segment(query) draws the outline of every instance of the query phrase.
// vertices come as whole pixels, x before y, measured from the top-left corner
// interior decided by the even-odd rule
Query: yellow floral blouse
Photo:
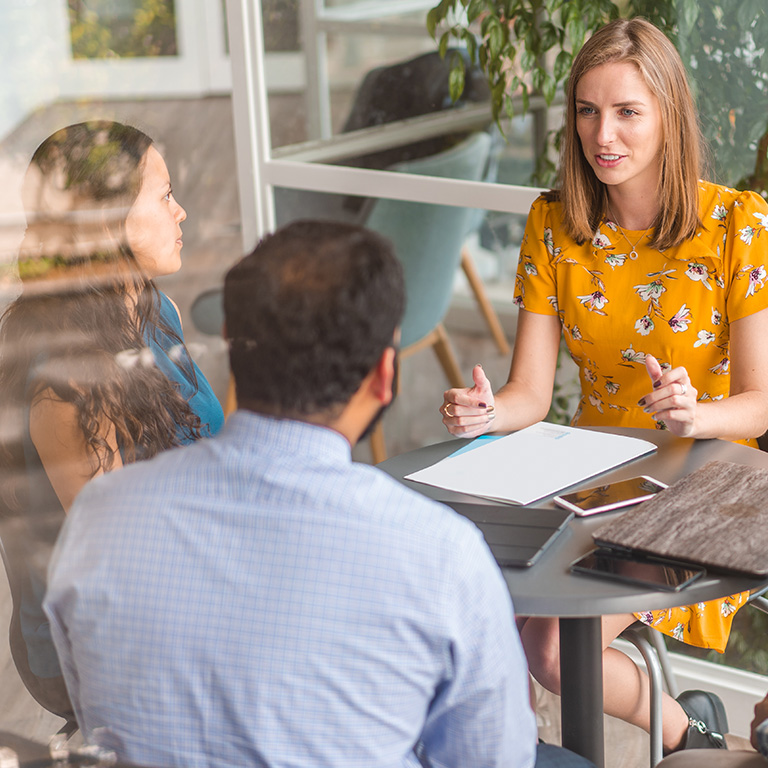
[[[685,366],[701,401],[721,399],[729,394],[729,322],[768,308],[768,205],[760,196],[701,181],[700,216],[702,224],[693,239],[663,252],[648,247],[649,234],[621,229],[608,219],[602,223],[591,241],[579,245],[561,229],[561,204],[538,198],[531,207],[520,252],[515,294],[516,304],[530,312],[559,316],[568,350],[579,369],[582,396],[571,424],[665,428],[636,404],[652,387],[644,366],[645,354],[653,354],[664,368]],[[736,595],[706,604],[638,614],[640,620],[688,644],[724,650],[734,613],[745,601],[746,595]]]

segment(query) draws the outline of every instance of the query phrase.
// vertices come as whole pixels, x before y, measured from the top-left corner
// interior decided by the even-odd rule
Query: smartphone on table
[[[572,572],[613,579],[637,585],[670,591],[679,591],[705,574],[705,568],[698,566],[685,564],[654,557],[604,548],[597,548],[572,563],[570,568]]]
[[[656,493],[668,486],[664,483],[648,476],[638,476],[629,479],[592,487],[561,495],[555,496],[553,500],[557,505],[573,511],[577,516],[586,516],[612,510],[639,503],[649,499]]]

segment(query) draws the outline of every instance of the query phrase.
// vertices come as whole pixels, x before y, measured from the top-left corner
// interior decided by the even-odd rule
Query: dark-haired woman
[[[136,128],[112,122],[97,121],[67,126],[46,139],[33,154],[22,190],[28,225],[17,262],[22,291],[4,312],[0,325],[0,385],[4,430],[2,442],[2,498],[8,512],[22,515],[27,522],[29,579],[24,581],[21,621],[31,671],[40,678],[55,681],[60,673],[41,606],[48,556],[64,516],[81,487],[96,475],[219,431],[224,413],[210,386],[187,352],[176,306],[152,283],[154,278],[175,273],[181,266],[183,208],[175,201],[166,164],[150,138]]]
[[[751,444],[768,429],[768,270],[768,205],[759,195],[701,181],[697,116],[681,59],[669,40],[647,20],[615,20],[594,34],[577,55],[569,80],[559,189],[540,197],[532,206],[521,248],[515,297],[521,311],[509,380],[495,395],[480,366],[474,370],[474,388],[447,390],[440,411],[451,434],[469,438],[492,430],[517,430],[544,418],[549,410],[561,334],[579,368],[582,396],[572,424],[665,428],[682,437],[740,440]],[[603,619],[606,712],[649,730],[648,682],[630,659],[608,645],[637,618],[682,642],[723,651],[734,614],[745,602],[745,593],[703,604]],[[705,695],[663,701],[663,743],[667,751],[689,746],[723,746],[723,741],[689,726],[692,711],[715,732],[725,726],[715,697]],[[521,631],[533,675],[549,690],[560,690],[558,628],[552,620],[529,619]]]

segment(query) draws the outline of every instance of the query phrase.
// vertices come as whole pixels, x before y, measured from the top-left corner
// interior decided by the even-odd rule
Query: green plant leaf
[[[579,16],[575,16],[570,22],[567,28],[568,37],[569,37],[572,43],[574,50],[580,49],[584,42],[586,34],[586,29],[583,19]]]
[[[445,58],[451,36],[451,31],[449,30],[442,34],[439,43],[439,51],[441,58]]]
[[[524,48],[520,57],[520,66],[524,74],[527,73],[534,69],[536,65],[536,54],[527,48]]]
[[[541,67],[537,66],[532,72],[532,82],[533,90],[540,93],[542,90],[543,84],[546,76],[546,72]]]
[[[486,6],[485,0],[470,0],[467,10],[467,19],[470,24],[482,13]]]
[[[489,27],[489,53],[492,58],[498,57],[504,46],[504,31],[500,22],[497,21]]]
[[[494,84],[491,90],[491,99],[493,103],[499,106],[499,111],[506,92],[507,86],[506,80],[502,73]]]
[[[477,44],[475,35],[469,30],[463,30],[462,37],[464,41],[470,61],[474,62],[477,61]]]
[[[514,104],[513,100],[509,94],[506,94],[504,100],[505,111],[507,116],[510,120],[514,118],[515,114]]]
[[[520,14],[515,17],[514,26],[514,35],[519,39],[525,38],[529,31],[531,26],[531,20],[527,14]]]
[[[569,51],[565,50],[561,50],[556,57],[554,64],[554,77],[559,82],[566,78],[569,74],[573,58]]]
[[[547,51],[554,47],[559,43],[559,30],[551,21],[546,21],[542,23],[540,30],[541,36],[540,44],[543,51]]]
[[[501,79],[494,81],[493,85],[491,88],[491,114],[495,123],[501,128],[501,124],[499,121],[501,114],[501,109],[504,98],[504,87],[505,85],[503,77]]]
[[[736,16],[739,27],[746,29],[750,28],[760,14],[765,14],[764,0],[741,0],[736,11]]]
[[[700,11],[698,0],[681,0],[682,10],[679,20],[681,26],[681,30],[684,34],[692,30],[696,23]]]
[[[452,60],[449,78],[449,91],[452,101],[455,102],[460,98],[464,90],[465,84],[465,63],[462,55],[455,55]]]
[[[426,21],[427,30],[432,39],[435,39],[436,31],[437,26],[440,20],[439,10],[436,6],[428,11]]]
[[[544,81],[541,88],[543,95],[548,106],[551,106],[555,96],[557,87],[557,84],[554,78],[549,73],[545,73]]]
[[[563,6],[560,14],[561,20],[561,24],[565,27],[567,27],[572,18],[578,15],[578,8],[576,3],[572,2],[568,2]]]

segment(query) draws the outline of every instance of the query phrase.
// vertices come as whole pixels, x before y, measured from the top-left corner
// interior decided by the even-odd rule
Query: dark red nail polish
[[[478,407],[483,408],[487,408],[487,407],[486,403],[482,402],[480,402],[479,404],[478,402]]]
[[[637,403],[637,405],[641,407],[645,407],[646,403],[645,399],[643,398],[641,398]]]
[[[653,388],[656,389],[660,387],[661,386],[661,382],[662,381],[658,380],[653,383]]]

